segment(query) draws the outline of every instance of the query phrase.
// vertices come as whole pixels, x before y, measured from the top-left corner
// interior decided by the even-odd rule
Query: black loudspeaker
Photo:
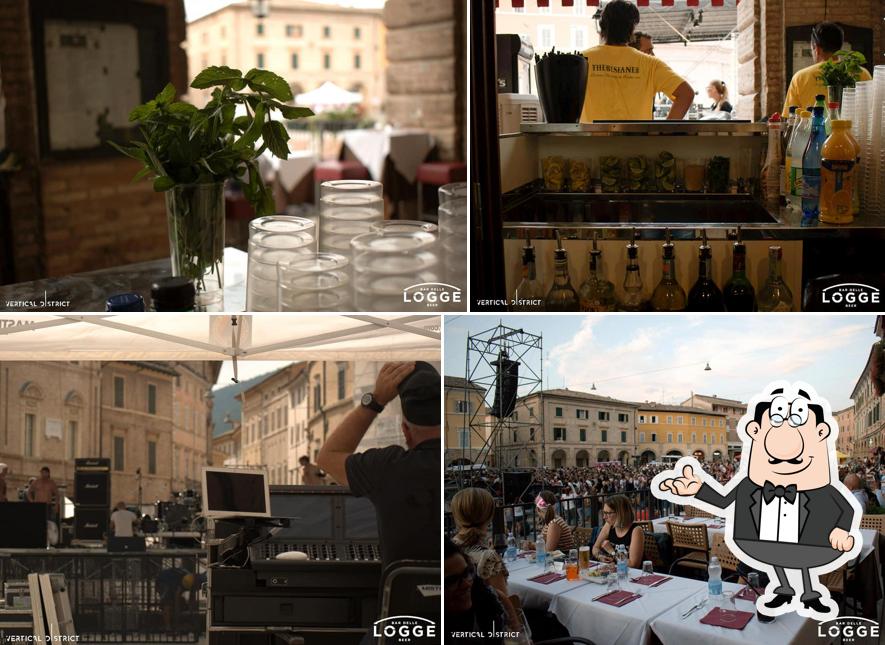
[[[99,471],[76,471],[74,477],[74,503],[79,506],[88,506],[103,507],[105,510],[110,507],[110,473]]]
[[[109,516],[107,508],[85,508],[79,506],[75,508],[74,529],[74,536],[76,540],[82,540],[99,541],[103,540],[108,532]]]
[[[517,395],[519,362],[508,359],[506,353],[502,351],[498,360],[491,362],[496,368],[496,386],[493,404],[489,412],[493,417],[504,418],[511,416],[515,406]]]
[[[530,471],[508,471],[503,473],[503,492],[504,504],[513,504],[532,501],[529,499],[523,499],[525,493],[531,486],[534,474]]]
[[[47,545],[47,530],[48,508],[46,503],[0,502],[0,544],[1,548],[34,548],[45,549]]]
[[[110,458],[75,458],[75,471],[97,471],[110,472]]]

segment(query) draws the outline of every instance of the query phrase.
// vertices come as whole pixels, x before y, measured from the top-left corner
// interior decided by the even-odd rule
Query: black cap
[[[194,311],[195,289],[193,282],[187,278],[179,276],[177,277],[169,277],[158,280],[152,284],[151,295],[154,311]]]
[[[416,361],[414,371],[399,385],[398,390],[404,418],[410,423],[420,426],[440,426],[440,420],[441,386],[439,373],[431,364],[421,361]]]

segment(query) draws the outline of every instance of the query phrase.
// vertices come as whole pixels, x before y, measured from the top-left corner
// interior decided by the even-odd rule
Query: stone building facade
[[[201,470],[204,465],[218,465],[213,458],[210,437],[212,402],[212,387],[216,383],[222,362],[214,362],[181,362],[174,365],[178,376],[174,392],[173,429],[173,490],[199,489],[201,485]]]
[[[638,404],[637,417],[637,443],[636,450],[641,462],[660,461],[663,456],[694,456],[700,461],[716,461],[725,459],[728,455],[726,433],[726,413],[701,408],[650,403]]]

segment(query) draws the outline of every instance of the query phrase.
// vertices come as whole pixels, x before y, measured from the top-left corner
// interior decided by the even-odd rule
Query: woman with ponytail
[[[476,574],[490,586],[500,591],[505,599],[507,595],[507,581],[508,573],[505,563],[489,543],[489,529],[495,509],[494,499],[488,490],[480,488],[465,488],[456,493],[451,501],[451,511],[457,530],[452,540],[457,545],[468,555],[476,569]]]
[[[713,111],[733,112],[733,106],[727,101],[728,95],[728,91],[725,82],[715,79],[710,82],[707,88],[708,97],[714,101],[711,107]]]

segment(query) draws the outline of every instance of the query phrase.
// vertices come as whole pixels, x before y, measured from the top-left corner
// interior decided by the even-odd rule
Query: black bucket
[[[540,59],[536,66],[537,83],[540,97],[545,114],[547,123],[577,123],[581,115],[585,98],[589,67],[587,59],[583,55],[571,54],[548,54]]]

